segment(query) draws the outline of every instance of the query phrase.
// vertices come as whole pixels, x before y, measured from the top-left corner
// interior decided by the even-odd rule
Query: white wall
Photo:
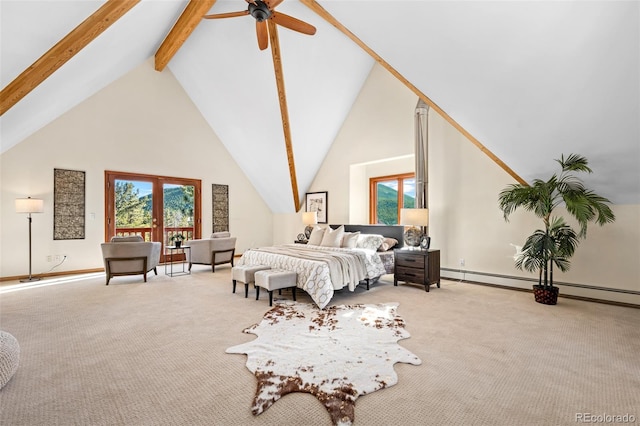
[[[514,248],[509,243],[522,245],[527,236],[543,225],[530,213],[519,211],[512,215],[509,223],[505,222],[497,204],[499,191],[516,181],[441,117],[431,111],[429,118],[429,184],[430,232],[433,247],[441,250],[442,268],[464,272],[442,271],[450,277],[528,288],[532,285],[525,281],[498,278],[494,275],[536,278],[533,274],[517,270],[513,265]],[[329,223],[368,223],[368,167],[385,167],[381,174],[414,172],[413,161],[384,161],[413,155],[414,126],[413,115],[417,97],[380,66],[375,66],[371,73],[315,179],[309,191],[328,191]],[[616,222],[602,227],[590,225],[587,240],[582,240],[572,261],[571,270],[566,273],[555,272],[555,281],[640,292],[640,205],[617,205],[612,207],[617,217]],[[592,290],[562,286],[561,293],[640,304],[640,296],[607,291]],[[557,157],[565,153],[559,145]],[[460,259],[464,259],[466,266],[460,267]],[[286,238],[295,238],[293,233]]]
[[[0,236],[0,277],[26,275],[28,271],[27,225],[26,215],[14,213],[14,198],[29,196],[44,198],[45,212],[33,216],[33,273],[47,272],[54,264],[46,261],[48,254],[67,254],[68,260],[54,271],[70,271],[103,267],[99,244],[104,240],[104,171],[109,170],[202,179],[202,235],[210,235],[212,226],[211,187],[212,183],[229,185],[230,199],[230,231],[238,238],[237,249],[240,253],[249,246],[272,244],[272,213],[167,68],[161,73],[154,71],[151,59],[71,110],[33,135],[0,156]],[[86,236],[84,240],[53,241],[53,168],[86,171]]]

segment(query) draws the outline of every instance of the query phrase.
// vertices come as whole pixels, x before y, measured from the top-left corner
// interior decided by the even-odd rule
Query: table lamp
[[[402,208],[400,216],[401,216],[400,224],[405,226],[404,239],[405,245],[412,247],[417,247],[421,244],[422,240],[425,235],[422,230],[422,227],[426,227],[428,224],[428,209],[424,208]]]

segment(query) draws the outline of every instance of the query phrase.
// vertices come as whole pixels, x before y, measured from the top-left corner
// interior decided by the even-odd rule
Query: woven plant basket
[[[533,291],[536,303],[539,303],[549,305],[556,305],[558,297],[559,289],[558,287],[546,287],[538,285],[533,285]]]

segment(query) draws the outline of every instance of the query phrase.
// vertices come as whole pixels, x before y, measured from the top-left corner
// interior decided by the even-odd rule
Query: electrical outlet
[[[464,258],[460,258],[459,262],[460,266],[465,266],[465,260]]]
[[[47,262],[52,262],[53,258],[52,259],[52,255],[48,255],[47,258]]]
[[[55,255],[54,257],[54,261],[57,262],[59,262],[61,260],[61,256],[59,255]]]

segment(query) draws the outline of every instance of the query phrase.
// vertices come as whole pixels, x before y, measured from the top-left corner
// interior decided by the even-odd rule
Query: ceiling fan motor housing
[[[248,8],[250,14],[259,22],[261,22],[269,18],[272,14],[272,13],[268,6],[264,2],[260,0],[256,0],[255,3],[249,3]]]

